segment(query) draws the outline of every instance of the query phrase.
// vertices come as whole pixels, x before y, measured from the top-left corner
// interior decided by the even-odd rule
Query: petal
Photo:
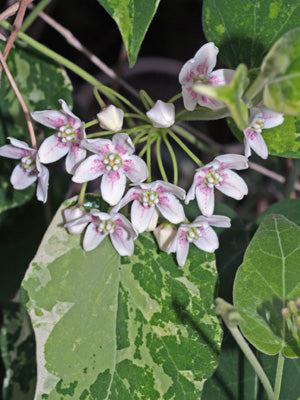
[[[122,156],[127,154],[130,155],[134,152],[135,148],[132,141],[127,133],[118,133],[114,135],[112,139],[112,143],[114,147],[114,151],[118,154]]]
[[[194,60],[192,59],[190,59],[184,64],[179,74],[179,81],[181,85],[192,84],[195,77],[196,76],[195,73],[192,68],[194,64]]]
[[[223,181],[216,185],[216,188],[226,195],[233,198],[237,200],[241,200],[248,192],[248,189],[246,184],[244,180],[236,173],[228,169],[229,170],[224,170],[222,174]]]
[[[166,193],[168,193],[177,196],[180,200],[184,200],[186,195],[185,190],[173,184],[164,181],[159,180],[152,183],[151,191],[152,190],[156,191],[159,195]],[[143,185],[142,183],[141,186]]]
[[[153,207],[144,207],[142,203],[138,200],[134,200],[134,201],[131,208],[131,221],[136,230],[140,233],[145,232],[148,227],[151,221],[155,208]]]
[[[41,162],[45,164],[49,163],[54,162],[63,157],[67,154],[69,150],[69,146],[65,143],[62,142],[59,137],[55,134],[54,134],[45,139],[42,143],[39,149],[38,154]]]
[[[97,178],[102,175],[105,169],[105,167],[102,161],[99,157],[98,155],[92,155],[82,162],[76,170],[72,179],[74,182],[81,183],[93,180]]]
[[[219,156],[218,156],[214,159],[220,162],[220,166],[218,169],[224,170],[225,169],[233,169],[240,170],[248,168],[248,160],[246,156],[235,154],[227,154]]]
[[[81,142],[81,146],[86,149],[94,153],[98,153],[99,155],[103,157],[107,154],[113,150],[112,143],[109,139],[86,139]]]
[[[13,187],[18,190],[22,190],[28,187],[37,180],[37,174],[33,172],[31,173],[26,172],[23,167],[19,163],[14,169],[10,178],[10,181]]]
[[[73,174],[75,170],[79,165],[85,158],[87,153],[85,149],[82,149],[78,143],[71,143],[69,152],[66,158],[66,170],[69,174]]]
[[[59,101],[65,114],[73,119],[74,119],[80,122],[81,125],[81,122],[79,118],[71,112],[70,108],[68,107],[66,103],[63,99],[59,99]],[[74,124],[69,124],[72,125],[74,128]]]
[[[201,234],[203,235],[193,242],[198,248],[206,252],[212,253],[219,247],[219,243],[218,238],[215,232],[212,228],[208,226],[207,228],[201,229]]]
[[[134,250],[134,242],[132,236],[130,235],[128,231],[121,227],[117,227],[114,231],[110,236],[113,245],[117,252],[122,256],[130,256],[133,254]]]
[[[249,158],[251,155],[251,149],[249,144],[249,140],[247,136],[245,134],[244,139],[244,148],[245,146],[244,152],[246,157]]]
[[[189,247],[189,243],[185,235],[186,231],[185,229],[179,228],[177,236],[175,240],[177,240],[176,251],[176,256],[177,262],[179,266],[183,267],[186,261],[188,255]],[[168,251],[169,253],[170,249],[171,247],[172,249],[172,243]]]
[[[265,107],[263,107],[261,111],[262,111],[264,120],[264,129],[272,128],[278,126],[282,124],[284,120],[283,114],[282,113],[278,113],[269,109]]]
[[[170,103],[166,103],[160,100],[158,100],[155,104],[146,114],[152,123],[153,126],[159,128],[167,128],[173,125],[175,121],[175,108],[174,104]]]
[[[67,123],[67,117],[63,112],[54,110],[47,110],[43,111],[36,111],[31,113],[32,118],[43,125],[54,129],[58,129],[66,123]]]
[[[217,47],[215,46],[213,42],[209,42],[202,46],[197,52],[194,57],[194,64],[193,69],[197,71],[198,74],[202,74],[206,75],[211,73],[211,72],[214,68],[216,64],[217,59],[217,55],[219,51]]]
[[[146,231],[150,232],[154,230],[156,228],[158,221],[159,216],[160,214],[157,208],[155,207],[154,206],[154,211],[150,222],[146,230]]]
[[[182,222],[185,220],[185,216],[183,206],[175,196],[171,194],[165,193],[159,197],[159,201],[157,205],[157,207],[163,216],[169,221],[175,224]]]
[[[226,85],[230,83],[234,75],[235,71],[230,69],[220,69],[210,73],[210,84],[213,86],[221,86]]]
[[[220,101],[204,96],[200,95],[197,102],[201,106],[209,108],[213,110],[215,110],[220,109],[225,107],[225,104]]]
[[[27,151],[23,148],[16,147],[12,145],[5,145],[1,147],[0,148],[0,156],[1,156],[13,159],[20,159],[26,156],[27,156]]]
[[[103,234],[98,231],[97,226],[96,224],[92,223],[90,223],[87,228],[84,236],[83,243],[83,247],[85,251],[89,251],[95,249],[103,240],[108,234],[107,233]]]
[[[117,212],[127,204],[132,201],[134,200],[138,200],[142,192],[142,190],[138,188],[133,188],[129,190],[128,190],[124,197],[121,200],[111,211],[112,213],[116,213]]]
[[[183,85],[182,89],[182,93],[184,106],[188,111],[193,111],[195,108],[197,104],[198,98],[198,94],[191,88],[193,87],[184,87]]]
[[[101,193],[103,198],[107,203],[111,205],[115,205],[119,202],[123,195],[125,190],[126,182],[126,176],[122,172],[116,171],[109,171],[103,175],[101,183]]]
[[[195,191],[196,195],[197,202],[200,210],[201,210],[202,214],[206,216],[210,216],[213,214],[214,208],[214,190],[213,188],[209,188],[207,185],[203,184],[204,185],[197,186]]]
[[[19,140],[12,137],[8,137],[9,141],[10,139],[10,144],[13,146],[27,150],[33,152],[34,155],[36,152],[37,151],[29,147],[27,143]]]
[[[127,230],[134,239],[136,239],[137,235],[137,233],[133,226],[126,217],[121,214],[116,214],[112,219],[113,222],[118,226],[123,228]]]
[[[47,196],[49,180],[49,170],[44,166],[36,159],[36,163],[38,171],[39,171],[38,176],[38,182],[36,195],[38,200],[43,202],[44,204],[47,200]]]
[[[213,215],[209,217],[202,217],[204,216],[197,217],[195,221],[193,222],[207,222],[210,226],[229,228],[231,225],[230,218],[220,215]]]
[[[249,128],[244,131],[244,134],[247,139],[247,145],[251,148],[252,148],[254,152],[258,154],[261,158],[266,159],[267,159],[268,155],[268,149],[263,137],[260,133],[256,132],[250,128]]]
[[[135,155],[132,155],[123,160],[123,161],[121,169],[122,169],[130,181],[134,183],[140,182],[145,180],[148,176],[148,171],[146,163],[139,157]]]

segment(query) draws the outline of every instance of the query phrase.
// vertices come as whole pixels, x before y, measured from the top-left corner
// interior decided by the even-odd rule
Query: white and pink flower
[[[221,69],[214,71],[213,70],[216,64],[217,59],[218,49],[212,41],[202,46],[197,52],[194,57],[186,62],[182,68],[179,75],[179,81],[182,86],[182,92],[184,105],[187,110],[193,111],[198,103],[201,106],[207,107],[211,109],[218,109],[226,106],[221,102],[202,95],[194,91],[193,86],[197,84],[219,86],[228,84],[232,79],[234,74],[234,70],[226,69]]]
[[[121,214],[110,213],[110,214],[102,212],[96,209],[92,209],[90,212],[77,219],[67,222],[65,226],[72,232],[72,228],[79,227],[79,233],[81,233],[87,225],[87,228],[84,235],[83,244],[84,251],[90,251],[94,249],[102,242],[105,237],[109,235],[112,243],[117,252],[122,256],[131,256],[134,251],[134,241],[137,237],[137,233],[130,222]]]
[[[149,229],[150,223],[154,227],[157,225],[153,221],[157,222],[159,211],[169,222],[176,224],[184,221],[185,216],[183,207],[177,198],[183,200],[185,197],[185,191],[181,188],[170,183],[159,180],[151,183],[141,183],[137,186],[129,190],[121,201],[114,207],[112,211],[116,212],[133,200],[133,203],[131,209],[131,221],[136,230],[141,233]]]
[[[45,139],[39,149],[39,155],[41,162],[47,164],[58,160],[66,155],[66,169],[68,173],[72,174],[81,161],[85,160],[86,154],[86,150],[81,147],[81,141],[86,137],[84,125],[77,116],[74,115],[68,107],[64,100],[59,100],[62,106],[62,111],[51,110],[37,111],[31,113],[32,118],[38,122],[50,128],[57,130],[55,134]]]
[[[47,194],[49,178],[49,171],[45,166],[41,164],[39,157],[36,150],[31,148],[24,142],[14,138],[10,137],[8,138],[11,144],[2,146],[0,149],[0,156],[1,156],[13,159],[20,159],[21,161],[14,169],[11,176],[10,181],[15,190],[22,190],[28,187],[38,179],[37,192],[37,197],[39,201],[46,202],[47,200]]]
[[[113,136],[112,141],[107,139],[94,139],[86,140],[84,144],[85,148],[96,154],[89,157],[84,161],[80,165],[76,170],[73,177],[73,181],[79,183],[90,181],[102,176],[101,187],[101,193],[104,200],[111,205],[116,205],[120,200],[124,194],[126,182],[126,176],[132,183],[137,183],[145,180],[148,176],[148,172],[146,164],[141,158],[133,154],[135,148],[129,136],[125,133],[119,133]]]
[[[212,162],[196,170],[193,183],[186,196],[185,203],[187,204],[196,197],[198,205],[203,215],[208,217],[212,215],[214,210],[214,186],[224,194],[237,200],[241,200],[248,192],[247,186],[244,180],[239,175],[232,171],[232,169],[241,170],[248,168],[248,160],[245,156],[234,154],[228,154],[216,157]]]
[[[172,253],[176,253],[177,264],[183,268],[187,258],[189,249],[189,244],[192,243],[200,249],[206,252],[213,253],[219,246],[218,238],[215,232],[210,226],[229,228],[231,225],[230,220],[227,216],[213,215],[210,217],[199,216],[190,224],[181,224],[178,230],[175,238],[168,248],[168,254]]]
[[[275,127],[283,123],[284,119],[283,114],[273,111],[267,108],[260,104],[250,110],[250,122],[249,127],[244,130],[244,134],[245,154],[248,158],[251,154],[251,149],[261,157],[261,158],[266,159],[268,156],[268,149],[266,144],[261,133],[263,129],[267,129]]]
[[[170,103],[167,103],[160,100],[157,100],[155,104],[150,110],[146,112],[147,117],[149,118],[152,123],[153,126],[157,128],[167,128],[173,125],[175,121],[175,108],[174,104]]]

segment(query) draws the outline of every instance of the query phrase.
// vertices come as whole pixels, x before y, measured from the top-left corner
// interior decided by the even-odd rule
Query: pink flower
[[[83,216],[70,222],[65,225],[68,229],[78,226],[80,227],[80,232],[82,232],[85,226],[88,225],[83,240],[83,247],[86,252],[94,249],[102,242],[105,237],[109,235],[112,243],[117,252],[122,256],[131,256],[134,251],[134,241],[137,237],[137,233],[129,221],[121,214],[104,213],[96,209],[92,209],[89,214]]]
[[[131,221],[136,230],[140,233],[146,231],[153,218],[158,216],[158,211],[169,221],[175,224],[182,222],[185,218],[183,207],[176,197],[182,200],[185,198],[185,191],[182,189],[170,183],[159,180],[148,184],[144,183],[139,184],[139,187],[135,187],[129,190],[121,201],[114,207],[112,211],[116,212],[130,202],[133,201],[131,209]]]
[[[83,122],[71,112],[64,100],[59,100],[62,106],[63,111],[49,110],[32,112],[31,115],[34,120],[46,126],[58,130],[55,134],[45,139],[39,149],[39,155],[41,162],[47,164],[58,160],[66,155],[66,169],[68,173],[72,174],[81,161],[85,160],[86,154],[86,150],[81,147],[81,142],[86,136]]]
[[[152,123],[153,126],[157,128],[167,128],[173,125],[175,121],[175,108],[174,104],[170,103],[166,103],[160,100],[157,100],[155,104],[146,114]]]
[[[213,253],[219,246],[218,237],[210,225],[218,227],[230,227],[230,219],[227,217],[218,215],[214,215],[208,218],[203,216],[198,216],[192,224],[181,224],[175,238],[168,248],[168,253],[176,253],[177,262],[179,266],[183,267],[186,261],[189,249],[189,244],[192,243],[196,245],[200,249],[206,252]]]
[[[202,46],[197,52],[194,57],[186,62],[182,68],[179,75],[179,81],[182,86],[182,92],[184,105],[187,110],[192,111],[195,109],[197,103],[201,106],[207,107],[211,109],[216,109],[226,107],[223,103],[198,94],[193,89],[193,85],[197,84],[219,86],[228,84],[232,79],[234,72],[233,70],[225,69],[220,69],[212,72],[216,64],[217,59],[218,49],[211,41]]]
[[[31,148],[24,142],[11,137],[9,137],[11,144],[0,147],[0,156],[2,156],[13,159],[21,159],[21,161],[14,169],[11,176],[10,181],[15,190],[22,190],[28,187],[38,179],[37,192],[37,197],[39,201],[46,202],[47,200],[47,195],[49,176],[49,172],[47,168],[41,164],[39,157],[36,150]]]
[[[81,183],[96,179],[102,175],[101,188],[101,192],[103,199],[111,205],[117,204],[120,200],[125,190],[126,180],[127,176],[132,183],[141,182],[147,178],[148,174],[146,163],[139,157],[133,154],[134,150],[134,146],[129,136],[125,133],[118,133],[113,136],[112,141],[107,139],[100,139],[88,140],[84,143],[85,148],[96,154],[89,157],[84,161],[80,165],[76,170],[72,179],[74,182]]]
[[[267,108],[261,104],[251,109],[250,114],[250,122],[249,127],[244,130],[244,134],[245,154],[248,158],[251,154],[251,147],[254,152],[258,154],[261,158],[266,159],[268,156],[268,149],[261,133],[263,129],[267,129],[275,127],[283,123],[284,119],[283,114],[273,111]]]
[[[213,161],[199,169],[197,169],[194,178],[193,183],[186,196],[185,203],[187,204],[196,197],[198,205],[202,213],[206,216],[212,216],[214,209],[214,186],[224,194],[235,199],[240,200],[249,192],[246,184],[242,178],[230,169],[242,170],[248,168],[248,160],[245,156],[233,154],[217,156]]]

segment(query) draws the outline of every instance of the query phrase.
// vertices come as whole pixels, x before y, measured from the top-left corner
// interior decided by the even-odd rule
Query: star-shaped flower
[[[261,104],[251,109],[250,114],[250,122],[249,127],[244,130],[244,134],[245,154],[248,158],[251,154],[251,149],[261,157],[261,158],[266,159],[268,156],[268,149],[266,144],[261,133],[263,129],[267,129],[275,127],[283,123],[284,119],[283,114],[273,111],[267,108]]]
[[[189,244],[192,243],[196,245],[200,249],[206,252],[213,253],[219,246],[218,238],[214,230],[210,226],[230,228],[230,220],[228,217],[217,215],[213,215],[209,218],[202,216],[197,217],[191,224],[181,224],[178,230],[175,238],[168,248],[168,253],[176,253],[177,262],[179,266],[183,267],[186,261],[189,249]]]
[[[197,84],[219,86],[228,84],[231,80],[234,74],[234,71],[229,69],[221,69],[214,71],[213,70],[216,64],[217,59],[218,49],[211,41],[202,46],[197,52],[192,59],[188,60],[181,69],[179,76],[179,81],[182,86],[182,92],[184,105],[187,110],[192,111],[195,109],[197,103],[201,106],[207,107],[211,109],[218,109],[226,106],[221,102],[207,97],[197,93],[193,90],[193,85]]]
[[[9,137],[11,144],[0,147],[0,156],[2,156],[13,159],[20,159],[21,161],[14,169],[11,176],[10,181],[15,190],[22,190],[28,187],[38,179],[37,192],[37,197],[39,201],[46,202],[47,200],[47,194],[49,178],[49,172],[47,168],[41,164],[39,157],[36,150],[31,148],[24,142],[14,138]]]
[[[96,154],[89,157],[84,161],[80,165],[76,170],[72,181],[79,183],[90,181],[102,176],[101,187],[101,192],[103,199],[111,205],[116,205],[120,200],[125,190],[126,180],[126,176],[133,183],[141,182],[147,178],[148,174],[146,163],[139,157],[133,154],[135,148],[129,136],[125,133],[118,133],[113,136],[112,141],[107,139],[100,139],[88,140],[84,143],[85,148]]]
[[[71,112],[64,100],[59,100],[62,106],[63,111],[49,110],[32,112],[31,115],[33,119],[40,123],[57,131],[55,134],[45,139],[39,149],[39,155],[41,162],[46,164],[49,163],[54,162],[66,155],[66,169],[68,173],[72,174],[81,161],[85,160],[86,154],[86,150],[81,147],[81,142],[86,136],[83,122]]]
[[[248,168],[248,160],[245,156],[234,154],[229,154],[216,157],[212,162],[196,170],[193,183],[186,196],[185,203],[187,204],[196,197],[198,205],[202,213],[206,216],[212,216],[214,209],[214,186],[224,194],[235,199],[240,200],[249,192],[246,184],[242,178],[230,169],[240,170]]]
[[[112,210],[116,212],[130,202],[133,201],[131,209],[131,221],[136,230],[140,233],[146,231],[153,218],[158,218],[158,211],[169,221],[175,224],[182,222],[185,218],[183,207],[176,197],[182,200],[185,198],[185,191],[181,188],[170,183],[159,180],[151,183],[142,183],[128,191],[122,200]]]

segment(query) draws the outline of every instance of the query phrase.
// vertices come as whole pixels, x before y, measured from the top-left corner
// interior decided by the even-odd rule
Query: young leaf
[[[136,61],[139,50],[148,28],[158,7],[160,0],[145,0],[141,1],[129,0],[98,0],[99,2],[106,10],[116,22],[121,33],[127,52],[130,66],[132,67]]]
[[[292,29],[299,26],[300,14],[299,0],[291,0],[287,2],[284,0],[257,0],[253,1],[221,0],[204,0],[203,9],[203,25],[205,34],[208,41],[213,41],[219,47],[220,51],[219,55],[228,68],[236,68],[238,64],[245,63],[249,69],[259,67],[265,54],[280,36]]]
[[[62,205],[53,220],[29,269],[23,282],[23,300],[30,314],[37,340],[38,378],[35,400],[52,400],[73,398],[78,399],[128,399],[133,398],[158,399],[165,398],[198,400],[204,381],[215,369],[221,334],[220,324],[214,313],[213,301],[216,279],[214,256],[199,251],[195,246],[191,246],[189,259],[183,269],[178,267],[173,257],[159,251],[151,234],[146,232],[135,241],[135,254],[131,257],[119,257],[107,237],[96,250],[85,253],[82,248],[80,236],[69,235],[63,226],[62,210],[75,200],[69,200]]]
[[[243,335],[259,350],[270,355],[277,354],[283,347],[284,355],[288,357],[300,357],[300,349],[287,327],[282,317],[281,309],[286,306],[286,302],[300,296],[300,271],[299,267],[300,255],[300,227],[291,222],[281,215],[270,215],[265,218],[251,241],[245,254],[244,260],[237,273],[234,285],[234,304],[238,309],[244,321],[240,325]]]

